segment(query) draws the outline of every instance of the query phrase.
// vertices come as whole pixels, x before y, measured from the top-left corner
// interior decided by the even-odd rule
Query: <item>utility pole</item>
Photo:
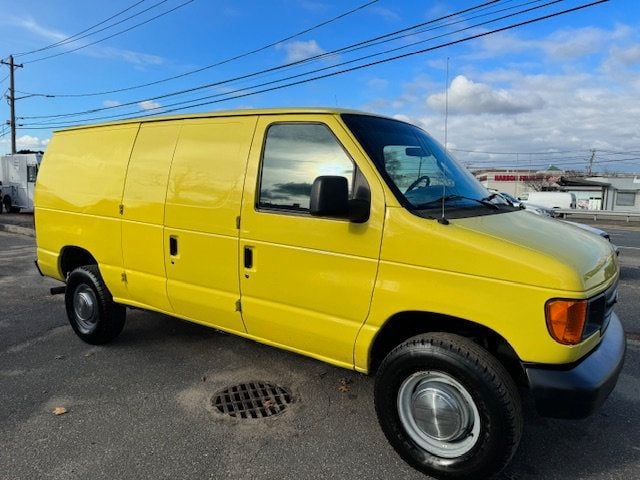
[[[10,119],[9,123],[11,130],[11,153],[16,154],[16,130],[15,107],[15,82],[14,73],[16,68],[23,68],[23,64],[15,64],[12,54],[9,57],[9,61],[0,60],[0,64],[3,64],[9,66],[10,72],[10,82],[9,93],[6,98],[8,99],[10,107]]]
[[[593,149],[591,151],[591,156],[589,160],[589,163],[587,172],[587,176],[591,176],[592,175],[592,171],[593,163],[595,159],[596,151],[597,150]]]

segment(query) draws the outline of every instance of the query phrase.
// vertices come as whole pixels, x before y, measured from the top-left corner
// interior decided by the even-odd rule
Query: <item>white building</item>
[[[530,191],[545,190],[556,190],[558,187],[557,183],[564,172],[552,166],[548,169],[534,172],[529,170],[497,170],[479,171],[474,173],[477,179],[488,189],[494,189],[518,197],[526,196]]]

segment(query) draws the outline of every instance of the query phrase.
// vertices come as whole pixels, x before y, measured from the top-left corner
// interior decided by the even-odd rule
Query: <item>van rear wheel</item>
[[[495,474],[504,468],[515,452],[520,440],[523,422],[520,399],[514,382],[501,364],[485,350],[467,338],[452,334],[435,333],[416,336],[397,347],[387,356],[380,367],[375,386],[375,405],[379,423],[388,440],[402,458],[419,471],[441,479],[484,478]]]
[[[118,336],[124,327],[126,316],[126,308],[113,302],[112,297],[104,282],[96,265],[89,265],[76,268],[68,276],[65,294],[65,303],[68,319],[75,333],[84,341],[90,344],[105,344]]]

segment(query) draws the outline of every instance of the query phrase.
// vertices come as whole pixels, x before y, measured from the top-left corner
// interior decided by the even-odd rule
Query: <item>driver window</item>
[[[342,176],[347,179],[351,198],[360,198],[364,180],[355,167],[353,162],[337,139],[326,125],[311,123],[284,123],[271,125],[268,130],[263,154],[258,206],[263,208],[307,212],[309,208],[311,188],[315,178],[322,175],[333,175]]]

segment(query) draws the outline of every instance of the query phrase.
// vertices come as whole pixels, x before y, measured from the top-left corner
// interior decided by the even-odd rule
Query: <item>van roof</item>
[[[53,131],[55,132],[62,132],[96,127],[121,125],[133,123],[145,123],[166,121],[184,119],[191,119],[221,117],[265,115],[294,114],[342,114],[347,113],[390,118],[387,116],[357,110],[325,107],[285,107],[281,108],[243,109],[197,113],[190,113],[166,116],[157,116],[141,117],[94,124],[89,124],[74,126]]]

